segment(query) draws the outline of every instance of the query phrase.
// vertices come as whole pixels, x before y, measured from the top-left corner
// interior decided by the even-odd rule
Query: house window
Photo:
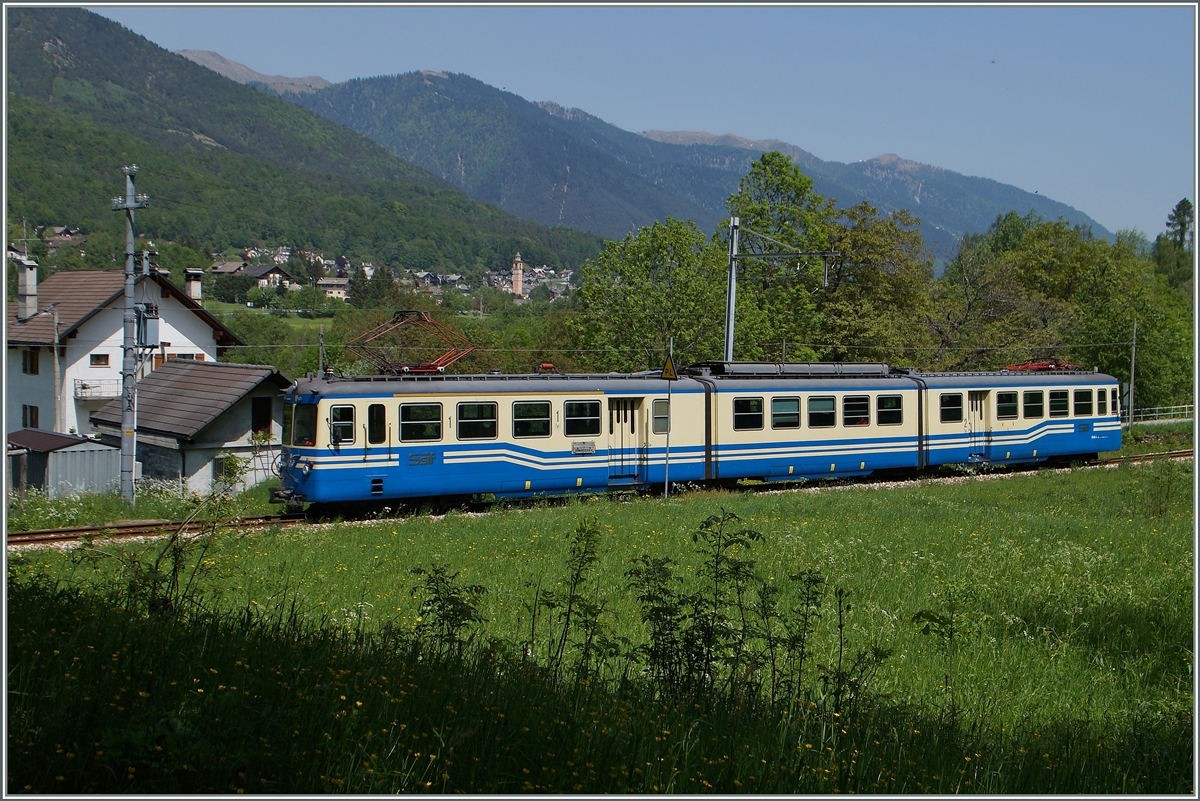
[[[22,405],[22,426],[25,428],[39,428],[39,422],[38,407],[33,405]]]
[[[1049,392],[1049,417],[1067,417],[1069,414],[1069,390],[1053,390]]]
[[[497,413],[498,405],[494,403],[459,403],[458,408],[458,423],[457,436],[459,440],[470,439],[495,439],[498,431]]]
[[[29,348],[22,351],[22,373],[35,375],[39,374],[39,359],[40,349],[36,348]]]
[[[569,401],[564,403],[564,432],[567,436],[578,435],[599,435],[601,431],[600,405],[598,401]]]
[[[773,398],[771,406],[773,429],[792,429],[800,427],[800,405],[799,398]]]
[[[1018,416],[1018,404],[1016,392],[998,392],[996,397],[997,401],[997,419],[1016,419]]]
[[[951,423],[962,422],[963,418],[962,393],[947,393],[940,396],[940,422],[945,423]]]
[[[1044,393],[1041,391],[1025,391],[1023,394],[1023,416],[1027,419],[1041,419],[1044,415]]]
[[[877,397],[877,423],[880,425],[897,425],[902,423],[902,396],[898,395],[890,395]]]
[[[836,401],[834,397],[810,397],[807,402],[808,414],[808,423],[810,428],[832,427],[836,425]]]
[[[843,426],[868,425],[870,413],[869,408],[869,396],[846,396],[843,400]]]
[[[94,367],[108,367],[110,358],[109,354],[90,354],[89,359],[89,366]]]
[[[1092,389],[1078,389],[1074,391],[1074,416],[1092,416]]]
[[[762,398],[742,398],[733,400],[733,430],[758,430],[763,428],[764,408]]]
[[[332,442],[336,445],[353,443],[355,439],[355,407],[350,405],[331,406],[330,425]]]
[[[273,398],[269,397],[255,397],[250,400],[252,405],[251,412],[252,419],[251,424],[251,428],[253,432],[271,432],[273,420]]]
[[[441,439],[441,403],[432,404],[408,404],[400,406],[400,435],[401,441],[436,441]]]
[[[669,411],[669,401],[660,399],[653,401],[652,408],[652,432],[656,434],[664,434],[668,433],[670,428]]]
[[[369,444],[379,444],[384,442],[386,438],[386,413],[384,404],[369,404],[368,409],[367,436]]]
[[[539,437],[545,437],[550,435],[550,402],[515,402],[513,406],[513,435],[518,438]]]

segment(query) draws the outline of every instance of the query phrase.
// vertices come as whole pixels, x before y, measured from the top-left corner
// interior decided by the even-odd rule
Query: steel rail
[[[89,526],[35,530],[20,532],[9,532],[6,539],[7,545],[45,544],[75,542],[91,537],[106,539],[119,539],[143,536],[163,535],[178,532],[197,533],[214,524],[210,521],[195,520],[191,521],[146,521],[119,523],[100,526]],[[306,518],[301,514],[284,514],[280,515],[252,516],[233,518],[219,525],[246,528],[254,528],[275,525],[292,525],[305,522]]]

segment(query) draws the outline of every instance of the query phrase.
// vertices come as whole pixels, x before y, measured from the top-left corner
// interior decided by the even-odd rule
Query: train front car
[[[1093,371],[1063,371],[1029,372],[1005,371],[994,373],[916,374],[926,388],[925,446],[929,465],[960,464],[1012,464],[1094,458],[1099,452],[1120,450],[1122,440],[1118,381],[1111,376]]]
[[[301,380],[285,397],[287,413],[277,501],[324,504],[403,501],[407,499],[483,496],[516,497],[640,488],[664,481],[672,405],[684,416],[670,443],[670,477],[674,482],[703,479],[703,391],[694,381],[680,380],[669,405],[667,383],[654,374],[534,375],[377,376]]]

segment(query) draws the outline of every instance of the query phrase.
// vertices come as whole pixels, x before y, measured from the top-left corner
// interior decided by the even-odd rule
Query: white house
[[[121,372],[123,356],[124,278],[121,270],[61,270],[37,285],[36,265],[20,266],[18,303],[7,305],[6,433],[26,427],[89,435],[94,431],[88,417],[110,400],[121,395]],[[245,344],[163,274],[137,275],[134,302],[158,307],[160,346],[152,351],[142,351],[139,379],[170,358],[215,362],[227,347]],[[57,343],[57,375],[55,353]]]

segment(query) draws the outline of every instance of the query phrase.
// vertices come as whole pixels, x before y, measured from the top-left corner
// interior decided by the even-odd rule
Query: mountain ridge
[[[316,75],[298,78],[275,75],[266,75],[258,72],[247,66],[231,60],[214,51],[198,50],[179,50],[173,52],[237,82],[245,84],[261,83],[276,91],[291,91],[296,92],[313,91],[329,87],[333,83]]]

